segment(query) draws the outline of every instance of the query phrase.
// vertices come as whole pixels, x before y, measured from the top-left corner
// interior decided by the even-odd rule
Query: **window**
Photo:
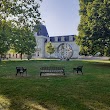
[[[61,41],[65,41],[64,37],[62,35],[61,40]]]
[[[54,36],[53,38],[52,36],[50,39],[51,42],[54,42],[55,40]]]

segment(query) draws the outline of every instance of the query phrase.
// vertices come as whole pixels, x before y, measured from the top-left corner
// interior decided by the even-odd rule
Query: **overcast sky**
[[[41,4],[40,10],[42,19],[44,20],[42,21],[45,21],[44,25],[46,26],[49,34],[49,36],[53,36],[68,35],[77,35],[78,33],[78,31],[77,30],[80,19],[79,14],[79,0],[43,0],[43,2]]]

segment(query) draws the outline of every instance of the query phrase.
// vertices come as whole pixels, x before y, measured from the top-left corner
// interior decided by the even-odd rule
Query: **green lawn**
[[[2,61],[0,64],[0,110],[110,110],[110,64],[109,62],[97,61],[83,61],[75,60],[71,61],[45,60],[33,60],[29,61]],[[55,66],[65,66],[65,68],[66,76],[47,76],[39,77],[39,68],[42,66]],[[21,77],[19,76],[15,76],[16,71],[15,67],[17,66],[23,66],[27,68],[28,70],[28,76]],[[83,69],[84,75],[79,75],[73,74],[72,69],[74,67],[75,67],[79,65],[83,65],[84,67]]]

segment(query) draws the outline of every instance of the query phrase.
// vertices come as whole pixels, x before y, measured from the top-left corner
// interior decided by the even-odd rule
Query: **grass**
[[[45,60],[32,60],[30,61],[2,61],[0,64],[0,110],[110,110],[110,62],[98,61],[87,61],[75,60],[71,61]],[[39,77],[39,68],[42,66],[57,66],[65,66],[65,68],[66,76],[51,76]],[[27,68],[28,70],[28,75],[27,77],[15,76],[16,71],[15,67],[18,66],[22,66]],[[83,69],[84,75],[79,75],[73,74],[72,69],[74,67],[75,67],[79,65],[83,65],[84,67]]]

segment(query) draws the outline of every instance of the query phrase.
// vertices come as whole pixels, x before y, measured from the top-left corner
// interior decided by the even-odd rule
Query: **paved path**
[[[84,60],[82,59],[87,60],[109,60],[110,58],[110,57],[97,57],[87,56],[86,57],[82,57],[78,58],[81,59]]]

